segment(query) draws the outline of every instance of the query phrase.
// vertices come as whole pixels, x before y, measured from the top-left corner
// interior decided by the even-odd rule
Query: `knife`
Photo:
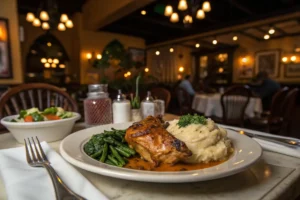
[[[296,139],[282,138],[275,137],[262,135],[257,134],[248,132],[242,130],[238,130],[231,128],[224,128],[230,130],[231,130],[236,132],[247,136],[252,138],[256,138],[267,141],[276,143],[282,145],[294,148],[300,147],[300,140]]]

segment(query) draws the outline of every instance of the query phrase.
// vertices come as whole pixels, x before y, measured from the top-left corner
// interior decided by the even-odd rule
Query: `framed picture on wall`
[[[12,78],[12,68],[11,57],[10,42],[8,24],[8,19],[4,18],[0,18],[0,78],[4,78],[4,79],[8,78]]]
[[[134,48],[130,47],[128,50],[130,54],[131,58],[132,62],[133,60],[133,65],[137,68],[143,67],[146,66],[146,54],[144,49]]]
[[[291,64],[286,64],[285,67],[285,77],[300,77],[300,63],[289,63]]]
[[[238,77],[240,79],[249,79],[253,78],[254,75],[254,71],[253,66],[249,66],[245,64],[243,64],[240,68],[239,66]]]
[[[279,76],[280,57],[280,50],[276,49],[275,50],[271,50],[263,51],[256,52],[255,57],[255,69],[256,73],[263,71],[267,72],[271,78],[275,78]]]

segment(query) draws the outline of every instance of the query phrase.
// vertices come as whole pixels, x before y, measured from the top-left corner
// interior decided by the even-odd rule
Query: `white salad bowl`
[[[5,126],[12,134],[16,140],[20,143],[24,143],[24,138],[34,137],[37,136],[41,142],[42,141],[51,142],[63,139],[71,132],[74,125],[76,121],[80,119],[80,114],[73,112],[73,116],[69,118],[64,119],[44,121],[38,122],[11,122],[12,119],[16,119],[20,115],[14,115],[5,117],[1,119],[1,124]]]

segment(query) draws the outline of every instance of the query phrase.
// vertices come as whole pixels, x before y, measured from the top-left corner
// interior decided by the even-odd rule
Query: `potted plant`
[[[138,121],[142,120],[142,118],[140,110],[140,106],[141,104],[139,94],[139,81],[141,77],[141,75],[139,75],[136,79],[136,92],[134,98],[132,93],[131,95],[131,115],[132,121]]]

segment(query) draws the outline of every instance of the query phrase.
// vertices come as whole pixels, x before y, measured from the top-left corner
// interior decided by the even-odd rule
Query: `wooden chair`
[[[297,132],[297,137],[299,137],[299,132],[298,134],[299,130],[297,127],[298,130],[292,130],[292,125],[293,121],[295,123],[296,120],[292,119],[294,118],[294,114],[296,111],[296,101],[297,97],[299,94],[299,90],[300,89],[296,88],[290,91],[289,91],[283,103],[283,105],[282,112],[283,110],[282,126],[281,126],[279,134],[281,135],[288,136],[296,136],[292,133],[295,132]],[[299,126],[300,125],[296,126],[299,127]]]
[[[192,99],[191,97],[185,89],[178,87],[176,89],[176,94],[179,106],[179,114],[182,115],[187,114],[191,112]]]
[[[151,95],[152,95],[154,99],[159,99],[164,100],[165,104],[165,110],[167,111],[171,98],[171,94],[167,89],[159,87],[151,89]]]
[[[69,94],[57,87],[49,84],[41,83],[32,83],[28,84],[23,84],[9,89],[1,96],[0,101],[0,118],[10,115],[18,114],[22,109],[28,109],[34,107],[36,107],[42,110],[48,107],[54,106],[61,107],[66,110],[71,111],[78,112],[78,108],[77,104],[69,95]]]
[[[281,88],[278,92],[276,92],[272,99],[271,105],[270,107],[270,111],[268,112],[263,113],[263,117],[257,118],[250,119],[250,124],[258,129],[262,131],[278,134],[281,126],[284,110],[283,112],[284,105],[284,101],[289,91],[289,87],[283,87],[285,88]]]
[[[223,112],[222,121],[224,124],[233,125],[237,125],[243,127],[244,125],[244,117],[246,108],[250,100],[251,95],[251,91],[248,86],[232,86],[226,91],[222,94],[221,99],[221,103]]]

